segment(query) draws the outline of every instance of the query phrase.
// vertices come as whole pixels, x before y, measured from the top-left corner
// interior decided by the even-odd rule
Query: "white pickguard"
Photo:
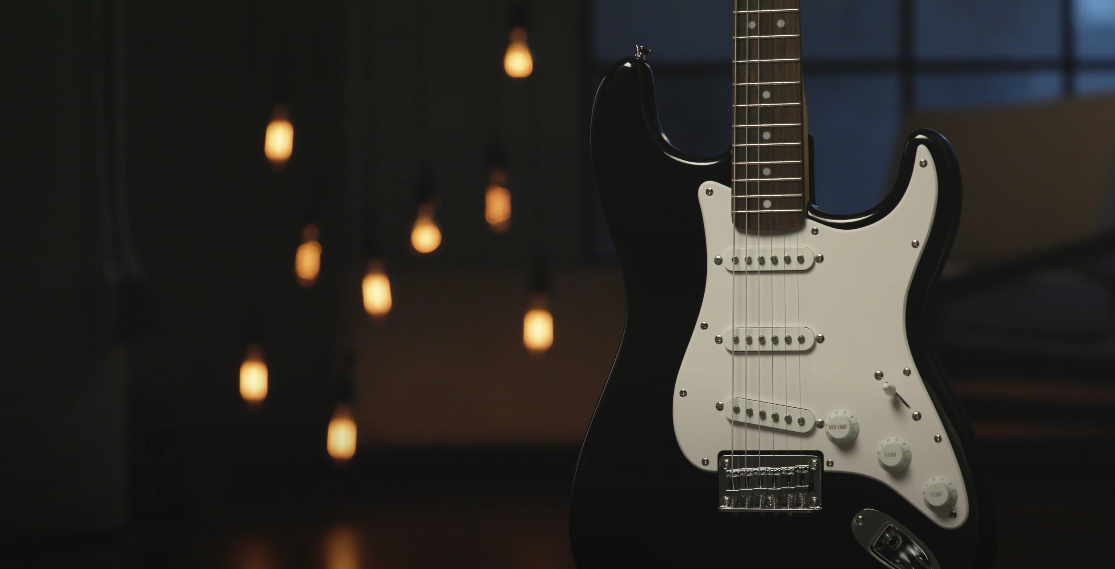
[[[679,372],[674,392],[673,421],[676,437],[683,454],[697,468],[716,472],[718,452],[729,450],[819,450],[834,464],[825,471],[857,473],[886,483],[941,527],[958,528],[968,517],[968,503],[962,475],[947,434],[915,366],[907,340],[905,322],[906,296],[933,220],[937,196],[937,177],[932,155],[925,146],[918,147],[916,160],[928,162],[926,167],[915,165],[908,189],[895,209],[877,223],[858,229],[836,229],[808,220],[801,231],[759,236],[736,231],[731,216],[731,188],[710,181],[695,189],[703,210],[708,258],[706,286],[701,312]],[[834,445],[819,428],[804,434],[760,428],[730,421],[715,404],[742,397],[811,410],[819,420],[844,409],[856,416],[860,428],[857,440],[846,446]],[[808,327],[825,339],[802,353],[766,352],[734,355],[713,339],[719,334],[729,343],[732,327]],[[726,269],[734,250],[757,247],[776,250],[786,247],[808,247],[825,259],[804,271],[734,274]],[[921,492],[932,477],[946,477],[957,490],[956,517],[926,506]],[[912,460],[906,469],[895,474],[880,467],[876,454],[879,444],[888,437],[901,437],[912,451]],[[884,381],[894,385],[911,409],[882,391]],[[885,372],[883,381],[873,377],[877,370]],[[917,422],[911,417],[914,410],[922,415]],[[719,254],[724,264],[713,263]]]

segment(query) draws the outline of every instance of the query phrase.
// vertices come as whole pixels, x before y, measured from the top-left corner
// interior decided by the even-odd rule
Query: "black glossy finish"
[[[599,88],[592,118],[591,145],[604,211],[621,261],[627,296],[627,322],[620,349],[580,453],[570,511],[570,533],[574,558],[580,568],[645,567],[825,566],[880,567],[851,536],[849,527],[854,513],[864,508],[880,509],[901,522],[928,544],[945,569],[991,566],[993,527],[984,502],[987,494],[976,469],[974,444],[968,426],[934,358],[927,338],[930,289],[944,262],[959,220],[960,182],[958,166],[946,140],[932,131],[919,131],[908,141],[896,192],[870,214],[852,217],[832,216],[811,207],[810,218],[836,228],[864,226],[885,215],[901,197],[912,169],[917,144],[925,144],[934,153],[941,187],[935,221],[909,297],[908,332],[917,363],[954,439],[963,446],[961,461],[973,507],[969,521],[958,530],[942,530],[885,485],[860,476],[826,472],[823,511],[808,515],[728,515],[717,512],[717,476],[696,469],[681,456],[672,426],[672,388],[702,301],[705,273],[703,225],[695,190],[704,181],[730,182],[730,155],[711,161],[686,156],[670,145],[657,122],[651,70],[646,63],[630,57],[616,64]]]

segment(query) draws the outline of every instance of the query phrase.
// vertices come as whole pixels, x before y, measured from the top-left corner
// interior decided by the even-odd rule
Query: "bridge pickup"
[[[718,472],[720,496],[719,511],[724,512],[767,512],[772,511],[811,512],[821,509],[821,481],[823,470],[820,456],[764,453],[749,453],[737,449],[734,454],[724,451],[718,456]]]
[[[815,257],[814,251],[807,247],[760,247],[740,248],[726,251],[723,256],[724,261],[723,265],[728,271],[740,273],[751,272],[781,272],[804,271],[809,269],[814,265]]]
[[[816,417],[812,412],[806,409],[760,401],[746,398],[735,398],[730,400],[724,411],[729,420],[770,429],[798,433],[807,433],[815,429]]]
[[[787,328],[769,327],[752,327],[750,328],[735,328],[733,334],[729,335],[724,344],[728,350],[736,353],[761,352],[804,352],[813,348],[815,343],[815,333],[808,327],[791,327]]]

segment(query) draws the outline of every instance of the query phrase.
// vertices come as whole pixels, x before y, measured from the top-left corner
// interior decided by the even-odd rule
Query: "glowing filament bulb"
[[[485,218],[494,233],[500,234],[505,232],[510,228],[511,208],[511,198],[510,191],[505,187],[506,181],[506,174],[501,168],[494,168],[490,176],[490,184],[485,193]]]
[[[505,71],[509,77],[516,78],[525,78],[531,75],[533,68],[532,56],[529,48],[526,43],[527,39],[527,33],[524,27],[516,27],[511,31],[510,38],[510,43],[505,54],[504,63]]]
[[[369,262],[367,271],[362,283],[364,307],[367,313],[374,317],[383,317],[391,310],[392,300],[389,280],[383,269],[382,263],[376,259]]]
[[[266,398],[268,391],[268,370],[264,361],[262,348],[255,344],[248,346],[247,355],[240,369],[240,392],[243,399],[251,405],[259,405]]]
[[[316,224],[309,224],[303,230],[303,242],[296,251],[295,264],[295,272],[300,284],[305,287],[312,286],[319,274],[322,248],[318,241],[318,230]]]
[[[433,220],[434,209],[432,204],[427,203],[420,206],[416,220],[412,230],[411,239],[411,243],[415,251],[422,254],[426,254],[432,252],[437,249],[440,245],[442,238],[440,230]]]
[[[292,153],[294,130],[288,116],[288,112],[285,106],[280,105],[275,107],[272,119],[266,128],[264,150],[266,156],[275,168],[281,168],[290,158]]]
[[[329,423],[327,435],[327,451],[332,458],[339,462],[344,462],[352,458],[356,452],[357,428],[352,416],[351,410],[347,404],[339,404],[336,409]]]
[[[524,318],[523,337],[524,344],[529,351],[534,354],[540,354],[546,352],[553,344],[553,318],[548,308],[545,294],[535,294],[532,298],[531,305]]]

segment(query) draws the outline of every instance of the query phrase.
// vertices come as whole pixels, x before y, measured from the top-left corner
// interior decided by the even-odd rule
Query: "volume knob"
[[[957,500],[957,492],[955,488],[947,478],[943,477],[934,477],[927,482],[923,492],[923,498],[927,506],[931,508],[944,509],[949,508],[955,504]]]
[[[908,445],[901,439],[897,437],[891,437],[884,440],[880,445],[877,452],[878,463],[886,470],[894,472],[900,471],[906,468],[912,460],[912,452]]]
[[[826,420],[825,429],[826,435],[830,441],[838,445],[846,445],[855,440],[859,432],[859,427],[858,422],[852,414],[844,410],[839,410],[830,414]]]

